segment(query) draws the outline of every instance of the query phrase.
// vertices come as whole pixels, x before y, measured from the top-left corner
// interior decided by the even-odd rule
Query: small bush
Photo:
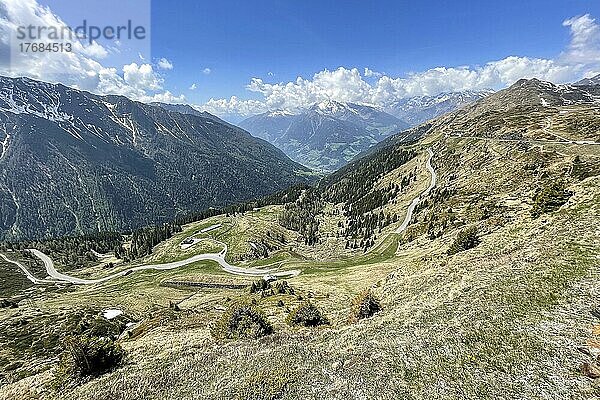
[[[253,282],[252,283],[250,287],[250,293],[256,293],[261,292],[267,290],[271,288],[271,284],[262,278],[258,280]]]
[[[121,365],[125,354],[122,348],[110,338],[81,335],[66,338],[63,343],[64,351],[61,356],[61,360],[59,369],[65,377],[77,377],[98,376],[115,368]]]
[[[564,181],[555,181],[545,186],[539,190],[534,198],[534,204],[531,213],[534,218],[541,216],[542,214],[552,212],[557,210],[568,201],[572,194],[572,192],[566,190],[566,185]]]
[[[448,250],[448,254],[451,255],[470,249],[476,247],[480,243],[480,239],[478,237],[478,230],[476,226],[473,226],[460,231],[455,240]]]
[[[272,333],[273,329],[266,317],[263,311],[254,304],[246,302],[231,305],[224,313],[213,329],[212,333],[214,337],[221,339],[258,338]]]
[[[353,299],[352,303],[351,312],[349,318],[349,322],[356,322],[362,319],[372,317],[376,313],[382,310],[381,304],[377,298],[367,289],[359,294]]]
[[[108,337],[116,340],[125,328],[125,323],[120,324],[120,320],[118,317],[112,320],[108,320],[102,317],[95,317],[97,318],[82,320],[79,324],[79,333],[92,337]]]
[[[286,320],[288,324],[293,325],[299,325],[308,327],[312,327],[329,324],[328,319],[324,316],[322,314],[319,309],[310,302],[306,301],[300,305],[289,314]]]
[[[285,281],[280,281],[276,282],[273,286],[273,290],[275,294],[287,294],[292,295],[295,293],[294,289],[290,286],[288,282],[284,280]]]

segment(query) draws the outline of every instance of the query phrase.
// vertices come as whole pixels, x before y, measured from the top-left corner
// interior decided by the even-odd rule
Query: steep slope
[[[246,130],[256,137],[266,140],[275,145],[283,136],[289,127],[298,116],[297,114],[282,110],[278,110],[256,115],[248,118],[240,122],[239,126]]]
[[[574,83],[573,85],[578,86],[589,86],[600,85],[600,74],[599,74],[589,78],[585,78],[579,81]]]
[[[484,91],[469,91],[444,93],[434,96],[421,96],[408,98],[391,104],[387,109],[389,113],[404,121],[414,126],[460,108],[466,105],[474,102],[492,93],[491,89]]]
[[[175,112],[183,114],[187,114],[209,119],[218,123],[222,125],[226,125],[233,128],[237,129],[238,127],[210,113],[206,111],[199,111],[191,106],[187,104],[174,104],[158,102],[154,102],[149,104],[157,106],[166,110],[167,111]]]
[[[65,87],[26,79],[14,79],[1,77],[0,82],[0,139],[3,143],[0,164],[0,236],[10,240],[28,237],[51,236],[102,230],[127,229],[172,219],[177,214],[238,201],[266,194],[305,180],[306,168],[294,163],[273,146],[213,117],[170,112],[161,107],[143,104],[118,96],[103,97]]]
[[[596,139],[598,123],[595,119],[600,98],[600,86],[587,86],[557,85],[535,79],[527,80],[523,79],[518,81],[510,87],[454,112],[440,118],[431,124],[431,128],[452,136],[482,136],[507,139],[534,138],[564,141],[557,129],[566,124],[565,128],[574,139]]]
[[[334,170],[342,166],[358,154],[390,134],[397,132],[406,128],[408,124],[382,111],[370,106],[339,102],[328,100],[314,105],[296,114],[285,111],[270,112],[251,117],[243,121],[239,125],[254,135],[269,141],[281,149],[294,160],[315,169]]]
[[[206,112],[202,112],[195,109],[187,104],[174,104],[158,102],[154,102],[150,104],[160,107],[168,111],[177,112],[183,114],[188,114],[203,117],[211,116],[211,114]]]

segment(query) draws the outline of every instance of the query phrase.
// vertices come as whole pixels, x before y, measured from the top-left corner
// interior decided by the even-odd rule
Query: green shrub
[[[463,230],[458,233],[457,237],[453,243],[448,250],[448,254],[451,255],[470,249],[476,247],[480,243],[480,239],[478,237],[478,230],[476,226],[472,226]]]
[[[568,201],[572,194],[572,192],[566,190],[566,185],[564,181],[555,181],[545,186],[538,191],[534,198],[534,203],[531,212],[532,216],[536,218],[545,213],[553,212],[557,210]]]
[[[312,327],[329,324],[328,319],[324,316],[322,314],[319,309],[310,302],[306,301],[301,304],[289,314],[286,320],[288,324],[293,325],[299,325],[308,327]]]
[[[295,293],[294,289],[290,286],[288,282],[284,280],[285,281],[278,281],[273,284],[273,290],[275,294],[287,294],[292,295]]]
[[[77,377],[98,376],[119,366],[123,361],[125,353],[121,347],[112,339],[105,337],[100,337],[85,335],[67,337],[63,342],[63,346],[64,350],[61,356],[60,365],[59,369],[65,377]]]
[[[349,318],[349,322],[356,322],[362,319],[371,317],[376,313],[382,310],[381,305],[379,301],[372,293],[369,289],[367,289],[360,293],[353,299],[352,303],[351,312]]]
[[[250,293],[256,293],[271,289],[271,284],[262,278],[258,280],[253,282],[252,283],[250,287]]]
[[[220,339],[257,338],[270,334],[274,331],[263,311],[254,304],[246,302],[240,302],[230,306],[224,313],[212,330],[213,336]]]

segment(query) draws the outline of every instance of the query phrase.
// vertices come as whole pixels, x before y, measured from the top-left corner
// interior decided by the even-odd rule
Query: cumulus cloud
[[[364,70],[364,76],[367,77],[379,77],[383,76],[383,74],[379,72],[374,71],[367,67],[365,67]]]
[[[172,62],[165,58],[161,58],[158,62],[158,64],[157,64],[160,69],[167,70],[172,70],[173,68],[174,67]]]
[[[197,89],[197,87],[196,83],[192,83],[192,84],[189,88],[189,90],[193,90],[192,91]]]
[[[239,100],[236,96],[232,96],[228,99],[216,99],[212,98],[202,105],[195,106],[201,111],[206,111],[213,114],[222,116],[229,115],[234,115],[247,116],[261,113],[269,111],[264,102],[256,100]]]
[[[571,18],[564,21],[562,26],[569,27],[571,36],[570,44],[565,52],[561,56],[562,62],[587,64],[590,63],[598,63],[600,60],[600,28],[594,19],[588,14]]]
[[[132,63],[123,67],[123,77],[125,82],[134,88],[144,90],[157,90],[161,89],[163,80],[156,74],[150,64],[143,64],[139,65],[136,63]]]
[[[156,101],[183,102],[185,98],[163,90],[163,80],[149,63],[132,63],[119,68],[105,66],[98,61],[105,58],[113,51],[118,51],[119,43],[111,47],[105,47],[95,42],[84,44],[74,38],[65,38],[65,42],[71,43],[73,52],[44,52],[30,53],[22,57],[9,57],[11,49],[9,43],[18,26],[35,26],[54,27],[60,31],[69,29],[67,25],[48,7],[41,6],[36,0],[3,0],[0,4],[0,74],[8,76],[23,76],[51,82],[59,82],[72,87],[100,94],[120,94],[141,101]]]
[[[203,72],[203,74],[207,75],[211,73],[212,72],[210,68],[204,68],[202,72]]]
[[[503,59],[489,62],[483,65],[433,68],[425,71],[412,73],[402,77],[392,77],[365,67],[362,74],[357,68],[340,67],[331,71],[326,69],[315,74],[309,79],[301,77],[289,82],[270,83],[258,78],[252,78],[246,90],[262,95],[262,100],[241,100],[236,97],[228,99],[212,99],[201,107],[206,110],[218,114],[237,113],[243,116],[276,109],[294,110],[305,107],[313,103],[329,99],[359,103],[366,103],[385,108],[402,99],[417,96],[434,95],[444,92],[491,89],[501,89],[522,78],[534,78],[560,83],[573,81],[585,76],[591,76],[600,70],[600,27],[589,14],[566,19],[562,24],[569,29],[570,42],[567,48],[554,59],[547,59],[518,56],[509,56]]]
[[[100,45],[95,41],[94,41],[90,44],[86,46],[81,50],[82,54],[92,58],[101,59],[107,57],[109,53],[107,49],[104,47]]]

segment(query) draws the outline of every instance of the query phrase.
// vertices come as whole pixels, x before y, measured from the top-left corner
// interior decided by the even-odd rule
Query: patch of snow
[[[316,104],[314,108],[317,112],[330,115],[334,115],[342,113],[347,112],[358,114],[358,111],[348,106],[347,104],[331,100],[326,100]]]
[[[542,97],[540,100],[541,101],[541,105],[545,107],[548,107],[549,105],[547,101]]]
[[[123,311],[116,309],[108,309],[103,311],[103,317],[108,320],[114,319],[115,318],[123,314]]]
[[[21,99],[18,103],[14,96],[12,88],[8,91],[4,91],[0,92],[0,100],[4,101],[7,107],[0,108],[0,111],[13,113],[14,114],[28,114],[37,116],[55,122],[70,121],[74,118],[72,116],[60,111],[60,104],[56,103],[49,104],[39,103],[43,110],[34,109],[31,104],[25,104]]]
[[[287,110],[275,110],[270,112],[266,115],[269,117],[284,116],[291,116],[295,115],[295,114]]]
[[[7,132],[6,135],[6,136],[3,142],[2,143],[2,152],[0,156],[0,158],[3,158],[7,151],[9,143],[10,136]]]

